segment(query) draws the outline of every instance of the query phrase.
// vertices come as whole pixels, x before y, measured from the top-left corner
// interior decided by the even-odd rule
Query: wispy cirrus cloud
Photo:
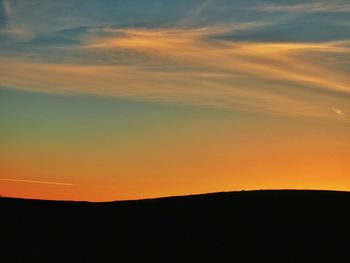
[[[40,14],[28,12],[33,6],[32,2],[15,1],[8,6],[11,17],[2,32],[17,34],[18,43],[4,46],[0,52],[0,85],[43,92],[84,92],[109,96],[128,97],[144,100],[209,106],[286,115],[335,118],[329,109],[336,105],[347,110],[348,99],[350,95],[349,75],[350,63],[350,39],[332,39],[332,34],[327,35],[327,41],[307,41],[302,39],[302,33],[297,41],[278,41],[278,36],[269,41],[258,39],[258,32],[272,32],[282,24],[286,17],[282,16],[269,16],[271,12],[281,13],[288,12],[347,12],[348,4],[342,1],[330,2],[319,1],[303,4],[290,4],[282,5],[277,2],[240,9],[243,13],[234,19],[225,12],[226,6],[233,12],[236,6],[243,7],[245,2],[234,4],[225,0],[217,7],[213,1],[182,3],[177,4],[179,18],[164,20],[168,15],[169,5],[162,6],[158,22],[153,24],[147,14],[152,11],[145,6],[146,12],[139,17],[131,16],[135,10],[129,7],[118,4],[112,5],[113,15],[106,10],[106,6],[94,1],[95,10],[88,4],[83,6],[84,12],[71,9],[71,3],[66,1],[54,3],[40,2]],[[41,35],[31,41],[25,41],[25,35],[29,32]],[[53,18],[51,23],[43,23],[50,11]],[[125,22],[121,27],[115,19],[116,14]],[[56,15],[67,10],[67,18]],[[258,20],[253,19],[257,13],[265,15]],[[138,21],[148,21],[140,28]],[[218,14],[210,13],[213,6]],[[183,12],[187,6],[191,7],[188,12]],[[225,14],[221,20],[220,12]],[[313,33],[313,25],[309,30]],[[56,47],[53,43],[60,43]]]
[[[167,28],[155,29],[133,28],[122,29],[100,28],[93,29],[80,47],[74,47],[89,56],[96,53],[101,57],[116,54],[139,58],[129,63],[119,63],[108,58],[102,64],[96,62],[84,65],[77,63],[51,63],[40,61],[7,58],[2,60],[0,78],[1,83],[6,86],[51,92],[85,92],[113,96],[131,97],[148,100],[228,108],[247,111],[262,111],[268,113],[318,117],[332,117],[328,109],[333,101],[333,97],[322,96],[322,92],[340,93],[349,96],[350,92],[348,75],[330,67],[322,66],[317,62],[320,58],[325,59],[333,55],[349,56],[348,42],[302,43],[271,43],[218,40],[216,36],[241,27],[232,25],[227,27],[181,28]],[[315,94],[310,94],[318,90],[324,102],[314,100]],[[318,54],[316,59],[306,57],[310,53]]]
[[[4,178],[0,178],[0,181],[16,182],[23,183],[28,183],[41,184],[52,185],[69,186],[76,186],[76,184],[66,183],[61,182],[43,181],[32,180],[20,179]]]
[[[314,13],[321,13],[325,12],[336,13],[350,13],[350,3],[343,1],[314,1],[312,2],[301,3],[295,4],[281,4],[277,3],[269,4],[262,5],[258,7],[258,10],[268,12],[279,12]]]
[[[344,74],[339,74],[331,69],[326,69],[319,66],[311,61],[309,62],[303,59],[303,54],[310,52],[316,52],[327,56],[327,53],[341,53],[348,56],[350,49],[346,42],[312,43],[266,43],[244,42],[220,41],[211,41],[207,38],[223,33],[224,29],[206,28],[195,30],[172,29],[152,30],[119,30],[117,36],[113,37],[92,38],[88,40],[87,48],[108,50],[108,52],[113,52],[113,50],[127,50],[151,55],[151,59],[156,61],[161,58],[199,67],[205,67],[221,71],[235,73],[243,73],[264,78],[278,79],[311,83],[320,88],[328,89],[332,89],[336,91],[350,92],[348,84],[349,78]]]
[[[9,17],[11,16],[11,10],[12,12],[10,1],[8,0],[3,0],[2,3],[4,11],[6,16]]]

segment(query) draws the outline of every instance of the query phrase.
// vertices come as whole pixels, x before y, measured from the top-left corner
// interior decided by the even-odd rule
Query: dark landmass
[[[1,247],[0,262],[163,262],[282,262],[350,262],[350,192],[284,190],[264,190],[221,193],[131,201],[122,201],[106,203],[31,200],[0,197],[0,225]]]

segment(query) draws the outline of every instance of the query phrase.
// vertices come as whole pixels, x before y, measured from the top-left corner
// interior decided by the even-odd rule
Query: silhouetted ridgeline
[[[202,262],[206,261],[221,262],[350,262],[350,193],[325,191],[279,191],[275,190],[217,193],[204,195],[106,203],[42,201],[6,198],[0,198],[1,234],[2,240],[0,262],[163,262]]]

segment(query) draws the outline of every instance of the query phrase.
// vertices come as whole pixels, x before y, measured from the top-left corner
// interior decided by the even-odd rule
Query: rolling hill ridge
[[[0,198],[1,236],[4,243],[0,257],[0,262],[199,262],[203,261],[224,262],[350,262],[350,192],[298,190],[261,190],[257,191],[227,192],[187,196],[129,201],[121,201],[101,203],[33,200],[9,198]]]

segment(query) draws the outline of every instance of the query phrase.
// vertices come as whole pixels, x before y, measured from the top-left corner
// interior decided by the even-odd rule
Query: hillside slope
[[[0,198],[0,230],[2,241],[0,262],[198,262],[202,261],[227,262],[350,262],[350,193],[326,191],[268,190],[262,191],[230,192],[144,200],[102,203],[26,200],[24,199]]]

